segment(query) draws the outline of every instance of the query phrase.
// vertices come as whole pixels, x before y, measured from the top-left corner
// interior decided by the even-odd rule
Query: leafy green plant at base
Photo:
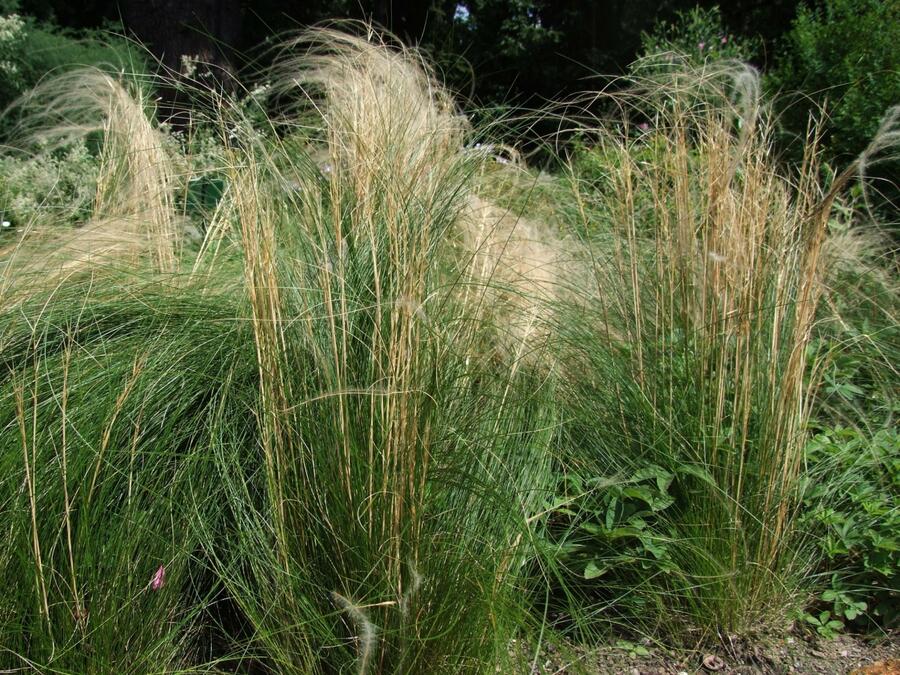
[[[599,582],[610,599],[633,583],[637,585],[648,570],[670,572],[675,570],[667,545],[672,536],[662,513],[675,502],[668,492],[674,476],[657,465],[639,469],[630,477],[581,476],[576,473],[566,473],[561,487],[563,492],[552,497],[552,505],[564,504],[554,508],[551,527],[556,533],[549,543],[555,558],[573,577],[581,577],[593,587]],[[629,579],[615,584],[606,584],[602,578],[608,574],[615,575],[616,580]],[[628,595],[616,601],[628,605]]]
[[[835,614],[851,621],[862,615],[867,609],[867,602],[856,600],[847,593],[839,590],[828,590],[822,594],[821,598],[824,602],[833,603]],[[832,585],[837,586],[836,580],[833,575]]]
[[[804,613],[801,618],[808,624],[813,627],[820,636],[826,639],[832,639],[838,635],[844,628],[843,622],[832,617],[830,611],[824,611],[816,615]]]
[[[821,583],[820,604],[830,608],[835,617],[861,627],[874,624],[889,628],[897,625],[900,590],[900,512],[897,505],[900,494],[900,439],[895,429],[884,429],[871,435],[855,429],[836,427],[816,434],[807,449],[808,476],[803,495],[804,506],[799,525],[808,532],[821,558],[821,574],[828,580]]]
[[[646,657],[651,655],[651,652],[645,646],[625,640],[616,640],[616,647],[628,653],[629,657],[633,659],[640,657]]]

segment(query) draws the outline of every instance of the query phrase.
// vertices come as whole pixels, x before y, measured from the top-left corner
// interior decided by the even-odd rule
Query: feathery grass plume
[[[22,144],[48,152],[79,139],[96,138],[100,145],[100,173],[91,220],[82,227],[72,230],[68,228],[42,227],[40,234],[27,231],[22,245],[42,251],[41,272],[48,273],[61,266],[65,271],[117,261],[134,262],[148,258],[156,269],[166,272],[174,270],[179,249],[172,199],[175,186],[175,172],[161,135],[152,122],[152,108],[148,95],[136,87],[129,87],[100,70],[85,68],[47,79],[12,105],[21,116],[15,132]],[[36,256],[28,256],[32,267]]]
[[[574,182],[575,198],[588,206],[582,228],[592,249],[594,282],[571,312],[593,314],[587,321],[563,317],[558,328],[563,344],[567,410],[572,420],[566,431],[573,464],[585,475],[628,476],[645,466],[659,466],[677,479],[671,489],[676,501],[645,535],[656,541],[662,573],[649,577],[638,568],[620,570],[617,583],[611,577],[600,595],[616,601],[611,610],[664,630],[745,631],[770,620],[785,621],[797,600],[795,583],[806,562],[798,559],[794,523],[809,404],[817,383],[807,368],[807,350],[822,289],[821,253],[831,201],[844,179],[827,192],[819,182],[817,135],[810,132],[803,169],[795,179],[779,172],[771,148],[771,132],[750,71],[716,67],[644,83],[616,99],[623,110],[652,120],[649,131],[636,136],[621,127],[599,125],[592,152],[604,157],[608,170],[591,184]],[[611,549],[596,556],[615,558]]]
[[[330,170],[353,190],[361,204],[374,206],[386,177],[396,177],[411,194],[425,195],[439,187],[442,174],[458,159],[468,122],[457,111],[451,97],[437,81],[418,53],[376,33],[370,26],[343,23],[344,28],[356,28],[363,36],[328,28],[311,29],[285,42],[269,74],[274,94],[283,96],[300,89],[299,106],[316,105],[327,140]],[[369,211],[357,215],[357,222],[364,223]]]
[[[900,161],[900,105],[895,105],[886,111],[875,135],[867,147],[858,157],[854,163],[859,177],[863,196],[870,211],[872,211],[867,179],[870,169],[877,165]]]
[[[357,638],[359,655],[357,672],[361,675],[366,675],[369,671],[370,660],[377,637],[377,629],[369,620],[365,611],[340,594],[333,591],[330,595],[334,601],[351,619],[358,633]]]
[[[326,27],[309,30],[287,41],[276,53],[275,66],[265,75],[275,97],[298,102],[284,107],[303,122],[293,123],[315,126],[326,142],[321,167],[331,183],[346,185],[358,203],[352,213],[353,231],[369,229],[376,207],[398,210],[391,200],[402,204],[411,194],[428,203],[448,175],[461,169],[468,172],[497,160],[487,146],[463,151],[463,143],[469,125],[419,54],[374,32],[368,25],[340,24],[358,30],[361,38]],[[524,334],[534,330],[536,305],[547,301],[563,255],[560,239],[544,224],[519,219],[476,196],[473,185],[456,195],[464,206],[452,230],[439,235],[460,245],[460,267],[467,273],[466,298],[475,306],[496,312],[497,325],[512,321],[507,350],[513,352]],[[318,124],[306,114],[311,106],[322,116]],[[400,299],[421,314],[418,303],[411,298]],[[502,314],[501,307],[511,302],[513,306]],[[396,139],[403,142],[384,143],[386,138]]]
[[[458,223],[462,255],[468,259],[466,293],[468,302],[477,308],[486,321],[502,325],[504,334],[496,337],[494,346],[485,345],[484,349],[498,352],[514,353],[524,345],[533,365],[535,354],[547,359],[546,343],[554,305],[561,299],[566,288],[579,286],[578,280],[587,281],[586,266],[578,261],[578,248],[545,222],[516,213],[512,208],[502,207],[489,198],[497,189],[488,185],[482,188],[486,195],[472,194]],[[481,182],[504,181],[495,171],[487,176],[482,172]]]

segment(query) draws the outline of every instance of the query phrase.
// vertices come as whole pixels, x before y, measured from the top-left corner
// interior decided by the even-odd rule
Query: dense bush
[[[641,53],[644,58],[667,52],[682,55],[694,64],[716,59],[734,59],[747,62],[760,47],[756,39],[731,34],[724,24],[721,12],[718,6],[707,8],[698,6],[690,10],[676,13],[675,20],[659,22],[650,33],[643,33],[641,37]]]
[[[21,71],[21,66],[19,62],[25,38],[25,23],[21,17],[15,14],[0,15],[0,100],[9,101],[23,90],[25,85],[25,78]]]
[[[0,216],[14,228],[39,223],[53,225],[82,222],[90,215],[99,173],[99,159],[83,141],[62,150],[40,152],[25,157],[15,156],[0,156]]]
[[[791,30],[785,38],[777,66],[768,77],[770,87],[798,97],[782,113],[788,132],[801,137],[805,132],[810,99],[818,105],[824,106],[829,119],[827,143],[832,156],[845,158],[854,156],[863,150],[874,135],[887,109],[900,101],[900,5],[878,0],[826,0],[819,9],[801,6]]]
[[[82,66],[97,67],[111,73],[127,72],[136,75],[135,80],[139,80],[146,71],[146,65],[142,51],[139,47],[116,35],[114,31],[90,30],[77,31],[39,22],[30,17],[10,13],[0,17],[0,101],[3,107],[46,77]],[[0,137],[8,132],[11,120],[5,119],[0,129]]]

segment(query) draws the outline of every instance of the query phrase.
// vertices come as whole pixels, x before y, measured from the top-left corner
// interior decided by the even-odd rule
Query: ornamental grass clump
[[[0,576],[15,591],[0,604],[0,664],[72,672],[118,672],[260,665],[279,672],[480,672],[508,658],[507,643],[526,620],[523,570],[549,477],[555,414],[549,377],[525,362],[523,342],[499,352],[483,349],[505,331],[476,306],[486,280],[471,274],[473,252],[459,246],[461,214],[472,193],[479,158],[464,150],[466,124],[415,54],[370,34],[360,37],[317,29],[289,42],[271,73],[274,89],[295,100],[295,112],[254,130],[241,107],[222,99],[209,123],[220,129],[225,186],[197,256],[180,252],[168,229],[169,159],[150,141],[123,148],[108,137],[122,120],[105,119],[104,161],[123,170],[119,198],[150,246],[118,250],[89,266],[42,260],[43,277],[32,273],[43,246],[25,236],[4,263],[8,293],[0,310],[0,460],[5,468],[0,486],[4,544]],[[300,122],[318,114],[312,142]],[[116,210],[105,198],[101,180],[97,211]],[[111,116],[139,108],[118,99]],[[133,189],[143,176],[149,181],[141,199]]]
[[[214,196],[189,214],[201,242],[182,247],[191,187],[197,168],[176,138],[162,133],[147,99],[106,75],[86,71],[48,82],[20,103],[22,136],[53,147],[73,140],[96,147],[100,175],[91,213],[75,226],[39,218],[0,248],[0,584],[0,668],[77,673],[227,671],[400,673],[509,671],[520,657],[509,641],[554,617],[589,632],[612,621],[659,634],[710,638],[785,621],[801,595],[800,579],[810,566],[797,533],[807,423],[820,370],[809,348],[823,286],[825,228],[833,202],[855,167],[822,185],[816,133],[807,138],[805,164],[796,176],[781,171],[772,156],[768,123],[752,72],[709,63],[693,74],[665,73],[617,101],[642,120],[641,133],[591,120],[581,131],[590,148],[541,195],[572,188],[552,225],[553,198],[521,219],[503,200],[523,211],[528,173],[490,146],[472,146],[473,130],[417,53],[362,27],[318,28],[285,39],[264,76],[269,112],[258,99],[209,90],[191,92],[200,137],[213,146],[201,169],[215,182]]]
[[[243,468],[225,455],[222,469],[237,525],[229,555],[215,558],[220,574],[256,630],[256,639],[282,668],[338,667],[352,655],[359,671],[475,670],[494,660],[514,628],[508,622],[518,603],[515,585],[530,527],[527,518],[548,475],[547,449],[552,430],[547,387],[515,359],[489,359],[480,348],[496,330],[488,321],[472,322],[473,309],[465,294],[467,261],[452,248],[458,218],[470,192],[474,165],[462,148],[463,123],[412,53],[324,30],[299,38],[307,56],[276,61],[274,89],[291,82],[321,110],[327,158],[322,166],[292,153],[288,145],[234,148],[227,211],[240,241],[260,374],[258,426],[268,500],[260,503],[243,489]]]
[[[811,562],[798,549],[796,521],[808,417],[818,378],[807,353],[822,289],[822,249],[833,199],[848,182],[852,169],[827,186],[820,181],[818,138],[814,129],[806,141],[805,162],[796,176],[782,172],[773,156],[771,127],[756,93],[754,72],[721,66],[643,84],[618,100],[622,108],[652,121],[645,132],[633,135],[614,125],[599,125],[593,150],[610,170],[586,180],[573,173],[573,198],[582,208],[584,236],[591,251],[593,281],[558,323],[564,372],[565,442],[574,479],[565,480],[563,502],[581,504],[581,511],[569,504],[552,538],[570,571],[582,578],[569,591],[581,598],[582,617],[628,622],[648,630],[681,633],[694,627],[707,637],[787,622],[803,598],[797,584]]]

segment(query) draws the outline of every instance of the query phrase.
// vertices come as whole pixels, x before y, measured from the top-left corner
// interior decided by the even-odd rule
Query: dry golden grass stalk
[[[330,28],[312,29],[288,42],[273,71],[274,89],[284,95],[299,87],[305,104],[312,104],[321,116],[327,144],[325,170],[328,175],[332,201],[349,192],[354,201],[350,228],[337,220],[332,224],[338,240],[375,241],[371,224],[386,215],[397,231],[396,242],[403,243],[404,220],[434,209],[449,175],[459,171],[474,171],[479,162],[494,162],[493,156],[463,148],[468,122],[459,114],[450,95],[439,84],[416,51],[402,47],[369,29],[359,38]],[[516,326],[508,331],[514,343],[523,338],[523,332],[547,309],[544,305],[553,295],[567,249],[552,229],[539,222],[522,219],[476,195],[474,182],[463,186],[458,196],[460,214],[452,231],[422,232],[421,252],[439,238],[460,243],[470,292],[466,299],[501,322]],[[412,285],[395,302],[414,309],[422,306],[411,274],[407,279]],[[393,250],[398,264],[422,259],[414,250]]]

